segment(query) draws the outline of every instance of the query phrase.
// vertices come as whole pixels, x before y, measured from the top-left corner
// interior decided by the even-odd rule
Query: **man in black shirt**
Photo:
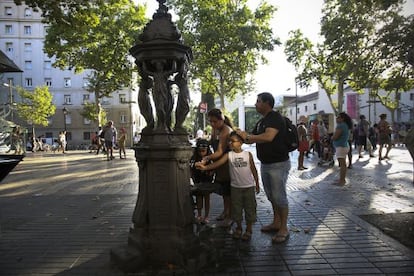
[[[273,220],[271,224],[262,227],[262,232],[276,232],[272,239],[273,243],[281,243],[286,241],[289,236],[289,232],[287,224],[289,210],[286,189],[286,185],[289,172],[291,166],[289,158],[289,152],[284,140],[286,133],[286,128],[284,119],[281,114],[273,110],[274,104],[274,97],[269,93],[266,92],[258,94],[255,106],[257,111],[264,117],[258,121],[252,134],[239,130],[238,133],[248,144],[256,143],[257,156],[261,163],[261,173],[262,181],[267,198],[271,202],[273,210]]]

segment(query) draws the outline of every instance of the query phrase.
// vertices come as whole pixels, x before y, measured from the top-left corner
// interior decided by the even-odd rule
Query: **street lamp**
[[[295,125],[297,125],[298,121],[297,114],[298,116],[298,101],[297,86],[297,78],[295,78]]]
[[[10,78],[9,83],[2,83],[2,86],[10,88],[9,89],[9,99],[7,103],[5,105],[9,106],[8,107],[8,113],[3,116],[6,117],[10,114],[11,114],[11,121],[15,120],[14,119],[13,109],[16,104],[14,102],[13,92],[13,88],[16,88],[12,86],[12,81]]]
[[[65,107],[61,110],[63,111],[64,121],[64,130],[66,131],[67,130],[66,123],[66,117],[68,113],[68,109]]]

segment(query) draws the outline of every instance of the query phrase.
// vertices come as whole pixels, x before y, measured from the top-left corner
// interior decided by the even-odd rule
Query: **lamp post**
[[[67,130],[66,123],[66,117],[68,113],[68,110],[65,106],[62,110],[64,119],[64,128],[65,132]]]
[[[295,78],[295,125],[297,125],[298,120],[297,115],[298,117],[298,101],[297,86],[297,78]]]
[[[2,83],[3,86],[8,87],[9,91],[9,99],[7,103],[6,104],[8,107],[8,111],[5,115],[5,117],[7,117],[9,113],[11,116],[11,121],[15,120],[14,119],[13,109],[15,105],[14,101],[13,92],[13,88],[14,88],[12,84],[12,80],[10,79],[8,83]]]

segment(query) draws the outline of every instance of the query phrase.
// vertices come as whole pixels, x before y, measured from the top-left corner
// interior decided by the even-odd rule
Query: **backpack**
[[[366,135],[363,123],[361,121],[358,125],[358,135],[361,136],[366,136]]]
[[[285,143],[287,147],[289,152],[291,152],[297,149],[299,144],[299,139],[297,130],[296,126],[293,125],[292,121],[288,118],[282,115],[285,121],[286,133],[285,139]]]
[[[99,135],[99,137],[103,139],[105,136],[105,132],[103,129]]]

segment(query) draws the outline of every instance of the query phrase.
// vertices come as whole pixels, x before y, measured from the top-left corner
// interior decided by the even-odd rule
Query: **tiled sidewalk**
[[[396,148],[391,153],[392,160],[379,162],[375,159],[365,158],[354,162],[354,169],[349,171],[348,184],[344,187],[338,187],[330,184],[337,176],[337,168],[318,167],[315,156],[306,160],[309,170],[299,171],[292,169],[289,180],[290,215],[289,219],[290,237],[286,244],[276,245],[271,243],[271,234],[260,233],[260,227],[270,221],[272,215],[270,206],[262,191],[258,197],[258,221],[254,227],[253,239],[249,242],[236,241],[212,219],[210,224],[213,233],[211,239],[216,247],[216,262],[204,270],[204,275],[358,275],[366,274],[391,275],[414,275],[414,253],[357,216],[361,214],[388,212],[414,212],[414,189],[411,184],[412,164],[408,152],[404,149]],[[132,151],[128,151],[128,160],[104,161],[104,157],[82,152],[70,152],[66,155],[49,154],[29,156],[0,184],[0,275],[125,275],[110,264],[109,252],[111,248],[126,244],[137,192],[136,181],[138,175]],[[165,270],[147,270],[135,275],[176,275],[187,274],[182,270]],[[218,196],[212,195],[212,218],[221,212],[221,201]],[[296,167],[296,156],[292,155],[292,168]]]

